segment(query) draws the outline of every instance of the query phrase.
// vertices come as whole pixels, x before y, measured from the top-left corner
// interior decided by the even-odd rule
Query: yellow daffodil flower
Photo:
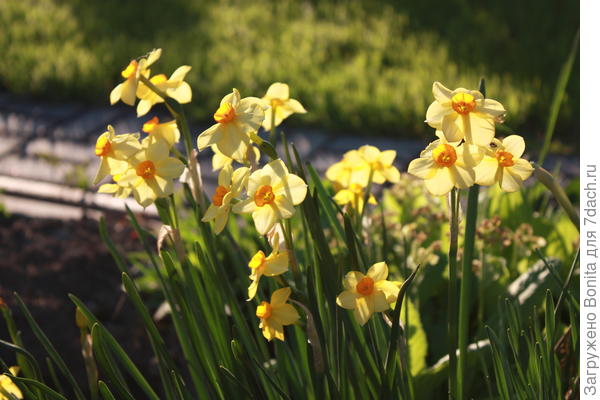
[[[131,187],[135,198],[138,203],[144,207],[151,205],[158,197],[166,197],[173,193],[173,180],[179,177],[182,173],[184,169],[183,163],[179,160],[169,156],[169,145],[164,141],[151,141],[147,138],[142,141],[142,150],[129,159],[130,168],[125,173],[121,175],[117,183],[119,186]]]
[[[346,290],[339,294],[336,300],[337,304],[345,309],[354,310],[354,315],[357,321],[360,325],[364,325],[371,317],[374,312],[382,312],[388,310],[391,303],[395,302],[399,292],[399,288],[396,283],[386,280],[388,275],[388,268],[386,262],[379,262],[370,267],[366,275],[358,271],[351,271],[347,273],[343,281],[343,285]]]
[[[168,122],[160,123],[159,119],[156,116],[144,123],[142,128],[143,132],[147,133],[149,138],[153,141],[159,139],[163,139],[168,143],[170,147],[179,142],[180,137],[180,133],[175,120],[170,121]]]
[[[355,210],[361,215],[364,204],[365,193],[364,192],[364,187],[357,183],[351,183],[347,188],[343,188],[339,189],[333,198],[337,204],[342,205],[350,204],[354,210]],[[371,204],[376,205],[377,201],[371,193],[369,196],[368,203]]]
[[[161,49],[154,49],[147,57],[143,57],[138,60],[132,60],[128,65],[121,73],[122,77],[126,79],[124,82],[116,86],[110,93],[110,101],[111,105],[121,100],[125,103],[132,106],[135,104],[136,98],[136,94],[138,87],[140,74],[149,74],[148,67],[159,59],[161,54]]]
[[[265,116],[262,125],[265,130],[270,130],[272,126],[273,120],[275,126],[279,126],[282,121],[294,113],[306,113],[306,110],[298,100],[291,99],[289,95],[289,86],[284,83],[276,82],[271,85],[263,98],[261,99],[264,105],[268,107],[265,112]]]
[[[227,165],[231,165],[235,161],[247,165],[256,165],[260,159],[260,151],[257,147],[252,145],[248,147],[247,152],[243,159],[239,160],[235,160],[231,158],[226,156],[219,151],[216,145],[210,146],[214,153],[212,158],[212,162],[213,172],[221,169]]]
[[[369,170],[369,165],[359,153],[358,150],[350,150],[344,154],[342,160],[331,165],[326,171],[326,178],[333,182],[336,182],[343,187],[348,187],[353,183],[359,184],[360,186],[364,187],[368,184]]]
[[[276,290],[271,297],[271,302],[262,301],[256,310],[256,315],[260,320],[259,328],[262,329],[263,335],[269,342],[274,338],[284,341],[284,333],[283,326],[294,324],[300,317],[294,306],[286,303],[291,293],[291,289],[287,287]]]
[[[215,220],[215,233],[220,233],[224,228],[227,222],[231,208],[231,201],[241,193],[242,188],[246,186],[250,170],[246,166],[233,171],[232,165],[226,165],[220,172],[218,178],[218,185],[212,198],[210,205],[202,219],[203,223]]]
[[[304,200],[307,190],[307,185],[300,177],[289,173],[283,161],[277,159],[267,164],[263,168],[253,172],[249,178],[247,192],[249,197],[234,206],[233,211],[237,213],[251,213],[258,233],[264,235],[281,219],[291,218],[295,212],[294,206],[299,204]]]
[[[459,145],[455,143],[449,143],[442,139],[438,139],[428,145],[426,149],[420,153],[420,157],[412,161],[408,167],[408,173],[425,180],[425,186],[431,194],[440,196],[446,194],[454,187],[463,189],[472,186],[475,180],[475,173],[473,167],[481,161],[483,155],[479,147],[465,143]]]
[[[8,400],[11,398],[3,394],[3,391],[19,399],[23,399],[23,395],[19,388],[11,379],[11,378],[5,375],[0,375],[0,400]],[[10,373],[15,377],[18,373],[20,367],[14,366],[9,368]]]
[[[497,101],[485,98],[479,91],[459,88],[452,91],[438,82],[434,82],[432,91],[436,100],[427,108],[426,121],[430,126],[442,130],[448,142],[457,142],[463,139],[468,143],[487,147],[491,142],[495,133],[495,120],[502,118],[506,112],[503,106]]]
[[[506,192],[514,192],[520,189],[523,183],[532,173],[534,169],[527,160],[520,158],[525,150],[525,143],[522,137],[517,135],[511,135],[502,140],[494,139],[491,146],[486,149],[486,155],[475,169],[476,178],[475,183],[488,186],[498,182],[501,189]]]
[[[373,173],[372,181],[375,183],[381,184],[387,181],[394,183],[399,182],[400,174],[397,168],[393,166],[393,162],[396,156],[396,151],[392,150],[380,151],[376,146],[365,145],[358,148],[358,153],[369,166]]]
[[[222,99],[219,107],[215,113],[214,118],[217,123],[200,134],[197,140],[197,146],[200,151],[214,144],[223,155],[237,160],[242,159],[246,154],[251,141],[249,133],[258,130],[264,118],[264,111],[259,98],[253,97],[249,97],[242,99],[238,90],[234,88],[232,93],[227,95]]]
[[[264,275],[271,277],[282,274],[288,270],[289,262],[289,256],[286,250],[279,252],[278,240],[274,240],[275,245],[272,252],[269,256],[266,256],[262,250],[260,250],[253,256],[248,265],[251,270],[250,278],[252,282],[248,288],[248,301],[255,297],[260,279]]]
[[[159,89],[169,97],[175,99],[178,103],[183,104],[191,102],[192,97],[192,93],[190,85],[184,81],[186,75],[191,70],[191,66],[181,66],[175,70],[171,76],[167,79],[166,75],[162,74],[156,75],[150,78],[150,82],[154,84]],[[136,95],[140,100],[137,107],[137,116],[140,117],[146,114],[151,108],[155,104],[164,102],[164,99],[157,94],[145,85],[138,85]]]
[[[95,177],[93,183],[96,184],[101,181],[104,177],[110,174],[114,175],[123,173],[129,166],[127,160],[142,148],[139,142],[139,135],[135,134],[126,134],[116,135],[113,127],[109,125],[106,132],[99,136],[96,142],[95,149],[95,155],[100,158],[101,162],[98,169]]]
[[[131,187],[127,186],[122,186],[118,184],[119,180],[121,179],[121,175],[116,174],[112,178],[115,183],[105,184],[101,185],[98,190],[98,193],[104,193],[113,194],[113,198],[114,197],[122,199],[129,197],[132,191]]]

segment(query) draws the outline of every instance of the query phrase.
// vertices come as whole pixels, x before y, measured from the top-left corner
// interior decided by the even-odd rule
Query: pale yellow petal
[[[226,165],[220,172],[218,176],[218,185],[221,186],[228,188],[231,186],[232,177],[233,173],[233,167],[230,165]]]
[[[356,293],[349,290],[345,290],[337,296],[336,301],[337,305],[338,305],[343,308],[348,309],[355,309],[356,307],[356,300],[358,295]]]
[[[430,193],[436,196],[440,196],[445,195],[454,187],[454,182],[452,179],[448,168],[437,168],[434,176],[424,181],[426,187]]]
[[[433,83],[432,92],[434,96],[434,97],[438,102],[443,103],[450,102],[452,97],[453,92],[439,82],[438,83],[437,81]]]
[[[464,189],[469,187],[473,185],[475,180],[475,173],[473,168],[469,168],[461,166],[456,164],[448,168],[451,176],[454,183],[457,188]]]
[[[168,158],[163,160],[157,163],[156,164],[156,170],[158,175],[168,178],[173,179],[178,178],[184,172],[185,166],[180,160],[173,157]]]
[[[436,174],[437,168],[431,156],[426,158],[418,158],[411,161],[408,167],[408,171],[407,172],[419,178],[424,179],[430,179]]]
[[[277,221],[278,212],[270,205],[266,205],[262,207],[256,207],[252,214],[255,225],[257,232],[261,235],[265,235],[273,226]]]
[[[290,109],[293,113],[298,113],[302,114],[307,112],[303,105],[297,100],[295,99],[289,99],[286,103],[286,107]]]
[[[297,205],[303,202],[306,196],[307,190],[307,185],[302,178],[298,176],[290,173],[287,177],[287,187],[286,194],[291,200],[294,205]]]
[[[355,289],[358,282],[364,278],[364,274],[358,271],[349,271],[345,276],[343,281],[343,285],[345,289],[355,292]]]
[[[469,143],[484,147],[489,145],[493,140],[495,133],[495,124],[493,119],[481,114],[472,112],[468,115],[458,119],[456,123],[460,126],[464,133],[465,140]]]
[[[489,186],[494,184],[498,178],[498,172],[499,168],[498,161],[494,158],[487,156],[474,168],[476,177],[475,182],[480,185]]]
[[[197,139],[197,146],[199,150],[203,150],[205,148],[217,143],[221,140],[222,136],[222,132],[221,125],[217,123],[212,126],[200,134]]]
[[[520,158],[524,152],[525,148],[525,141],[521,136],[517,135],[510,135],[502,140],[502,146],[505,151],[513,155],[514,159]]]
[[[502,168],[502,172],[501,172],[499,181],[501,189],[506,192],[515,192],[520,189],[522,184],[522,180],[516,175],[511,174],[506,168]]]
[[[502,104],[495,100],[489,99],[485,99],[477,100],[477,112],[483,113],[488,115],[494,118],[500,117],[506,113],[506,111]]]
[[[444,116],[442,120],[441,130],[447,142],[457,142],[465,138],[465,133],[462,126],[462,119],[460,115],[453,111],[451,113]]]
[[[354,314],[357,321],[361,326],[365,324],[370,318],[374,311],[374,305],[372,299],[369,297],[364,297],[360,296],[362,297],[357,297],[356,302],[356,307],[354,310]]]
[[[274,307],[278,305],[282,305],[286,303],[288,299],[291,294],[291,288],[289,287],[284,287],[286,288],[281,288],[273,292],[270,303],[272,307]]]
[[[285,196],[278,196],[275,200],[275,206],[279,214],[279,218],[287,219],[292,217],[295,213],[295,209],[293,203]]]
[[[276,99],[285,100],[289,99],[289,87],[286,83],[276,82],[271,84],[267,91],[266,95],[263,97],[266,99]]]
[[[534,169],[529,161],[522,159],[517,159],[513,161],[516,163],[513,166],[505,168],[505,170],[508,170],[510,174],[517,176],[521,181],[524,181],[530,177],[534,170]]]
[[[386,280],[375,282],[375,286],[374,286],[376,290],[380,290],[385,295],[387,303],[391,303],[396,301],[399,291],[398,285],[390,281]]]
[[[123,83],[119,84],[111,91],[110,96],[110,104],[113,105],[119,101],[120,100],[123,88]]]
[[[284,251],[275,255],[270,255],[265,262],[263,273],[267,276],[276,276],[282,274],[288,270],[289,262],[289,256],[287,251]]]
[[[181,104],[186,104],[191,102],[192,98],[192,93],[190,85],[186,82],[181,82],[177,87],[172,89],[168,89],[167,92],[168,96],[174,99]]]
[[[378,262],[369,268],[367,275],[368,276],[374,280],[375,282],[386,279],[388,275],[388,267],[386,263],[384,262]]]
[[[271,319],[277,323],[284,325],[289,325],[293,324],[298,321],[300,317],[296,309],[290,304],[280,304],[272,306],[272,310]]]
[[[375,291],[368,297],[370,297],[372,302],[373,302],[373,308],[374,312],[382,312],[388,310],[390,307],[386,297],[384,293],[380,291]]]
[[[428,108],[426,114],[426,118],[425,122],[434,128],[441,128],[442,121],[445,116],[453,112],[452,108],[447,105],[442,105],[439,101],[434,101]]]
[[[257,279],[253,280],[248,288],[248,301],[253,299],[255,297],[258,287],[260,276],[258,276]]]
[[[254,212],[257,208],[256,204],[252,198],[248,198],[236,203],[233,207],[233,212],[236,213],[247,213]]]

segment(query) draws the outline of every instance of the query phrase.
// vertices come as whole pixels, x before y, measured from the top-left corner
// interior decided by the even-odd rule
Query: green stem
[[[458,238],[458,190],[454,187],[450,194],[450,241],[448,261],[449,265],[448,304],[448,319],[449,377],[449,399],[455,399],[457,395],[457,359],[456,355],[457,343],[457,324],[458,320],[457,309],[457,260]]]
[[[275,124],[275,117],[276,107],[272,105],[271,108],[271,127],[270,131],[269,142],[274,146],[276,146],[276,138],[277,130]]]
[[[280,223],[283,233],[286,246],[289,256],[289,260],[291,268],[295,283],[297,288],[302,288],[302,278],[296,257],[292,239],[291,236],[291,224],[287,224],[289,228],[288,230],[282,220]]]
[[[473,275],[472,268],[478,207],[479,185],[475,185],[469,188],[466,216],[466,222],[462,268],[462,278],[460,290],[459,318],[458,339],[459,343],[458,374],[458,389],[457,398],[460,399],[467,397],[464,385],[465,379],[467,360],[467,347],[469,343],[469,318],[471,306],[471,295]]]

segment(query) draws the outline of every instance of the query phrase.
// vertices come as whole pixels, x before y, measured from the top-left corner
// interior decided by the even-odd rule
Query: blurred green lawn
[[[282,81],[290,84],[293,96],[305,105],[310,113],[290,119],[292,124],[308,124],[331,130],[373,135],[379,134],[433,137],[433,132],[423,122],[426,108],[432,100],[431,85],[436,79],[451,87],[476,87],[480,76],[486,76],[488,94],[502,102],[509,111],[508,126],[531,139],[541,139],[559,71],[568,54],[579,23],[579,4],[566,0],[513,0],[482,2],[461,0],[375,1],[294,1],[288,0],[218,1],[162,0],[133,1],[113,0],[1,0],[0,5],[0,87],[15,93],[57,100],[80,100],[107,104],[109,91],[121,80],[119,74],[129,61],[155,47],[163,47],[163,57],[152,71],[170,74],[178,65],[187,64],[194,66],[188,79],[194,90],[193,104],[188,108],[193,119],[204,122],[210,119],[222,96],[236,86],[244,96],[262,96],[272,81]],[[577,61],[561,111],[556,133],[568,144],[578,136],[579,78]]]

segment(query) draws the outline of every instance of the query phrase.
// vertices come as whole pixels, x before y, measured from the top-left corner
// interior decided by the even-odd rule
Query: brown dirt
[[[98,223],[93,220],[69,221],[34,219],[18,216],[14,216],[7,219],[0,219],[0,295],[9,306],[22,333],[25,345],[43,366],[46,354],[28,326],[27,322],[17,306],[13,292],[18,293],[29,308],[38,323],[55,346],[82,386],[87,387],[80,345],[79,332],[74,319],[74,305],[66,294],[73,293],[83,301],[116,338],[151,382],[157,372],[152,368],[150,347],[141,322],[121,289],[120,273],[109,252],[105,249],[98,232]],[[107,215],[107,224],[112,239],[125,251],[140,250],[139,242],[125,217],[120,215]],[[8,364],[14,363],[14,354],[0,347],[0,357]],[[0,338],[10,341],[4,320],[0,318]]]

